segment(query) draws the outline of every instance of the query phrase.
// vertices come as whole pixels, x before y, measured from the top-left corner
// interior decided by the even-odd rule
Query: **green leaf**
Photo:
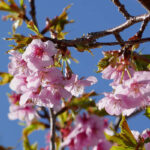
[[[62,32],[67,24],[75,22],[72,20],[68,20],[68,14],[67,10],[72,6],[70,5],[69,5],[65,8],[64,8],[63,12],[58,16],[57,16],[53,19],[47,19],[48,26],[47,27],[47,31],[50,30],[53,35],[56,35],[54,36],[58,38],[56,39],[64,39],[65,35],[69,32]]]
[[[145,111],[144,115],[150,119],[150,106],[147,106]]]
[[[103,58],[99,61],[97,66],[98,68],[97,74],[98,73],[102,71],[109,65],[111,65],[113,68],[114,64],[115,66],[118,60],[119,55],[120,55],[118,51],[107,51],[109,52],[104,52],[104,58]]]
[[[20,5],[22,8],[24,4],[24,0],[20,0]]]
[[[134,146],[138,143],[137,142],[130,129],[124,116],[123,115],[121,122],[120,123],[121,131],[121,135],[123,135],[125,140],[126,138],[128,140],[128,144],[132,146]]]
[[[149,71],[150,59],[150,55],[142,55],[136,54],[136,57],[134,58],[134,62],[136,66],[136,69],[139,71]]]
[[[96,96],[96,93],[94,92],[90,92],[92,93],[87,93],[82,95],[82,96],[78,98],[74,97],[68,105],[68,107],[77,107],[81,109],[84,108],[85,109],[91,106],[91,107],[94,106],[92,107],[96,106],[95,102],[91,99],[88,97],[95,96]]]
[[[34,21],[29,21],[27,24],[27,28],[28,28],[32,31],[36,33],[38,36],[43,37],[41,33],[39,31],[37,27],[33,22]]]
[[[11,8],[10,7],[6,2],[2,1],[0,3],[0,10],[5,11],[11,11]]]
[[[44,124],[40,122],[33,122],[32,124],[26,127],[23,131],[23,138],[25,138],[34,131],[37,130],[44,130],[46,128]]]
[[[18,50],[23,48],[27,46],[28,46],[29,43],[31,43],[32,39],[31,37],[26,37],[23,35],[18,34],[14,34],[13,33],[12,38],[5,38],[5,40],[9,40],[9,41],[13,40],[18,44],[16,45],[9,45],[9,46],[14,47],[10,50],[14,49],[12,50]]]
[[[135,148],[131,147],[127,147],[117,146],[112,146],[110,150],[135,150]],[[141,148],[140,150],[142,150]]]
[[[0,72],[0,76],[2,79],[0,81],[0,85],[4,85],[10,82],[13,77],[13,76],[8,73],[2,72]]]
[[[94,107],[90,107],[86,110],[91,114],[94,114],[101,117],[104,116],[108,115],[108,114],[105,109],[101,109],[100,111],[96,106]]]
[[[32,124],[28,126],[24,129],[23,130],[23,142],[24,150],[37,150],[37,146],[36,142],[35,144],[31,145],[28,138],[29,134],[30,134],[34,131],[37,130],[44,130],[46,128],[44,124],[40,122],[33,122]]]
[[[126,123],[125,117],[122,117],[122,119],[120,123],[121,131],[120,133],[116,133],[116,134],[112,136],[108,135],[105,133],[106,137],[106,139],[114,143],[117,143],[117,146],[119,146],[120,150],[124,150],[125,148],[129,148],[129,150],[135,149],[137,145],[137,142],[132,133],[129,127],[128,126],[127,121]],[[117,148],[115,147],[114,147],[114,150]]]
[[[12,0],[7,1],[11,4],[10,5],[5,2],[2,0],[0,0],[0,10],[5,11],[12,12],[12,13],[16,12],[14,13],[18,13],[22,10],[16,5],[16,3]]]

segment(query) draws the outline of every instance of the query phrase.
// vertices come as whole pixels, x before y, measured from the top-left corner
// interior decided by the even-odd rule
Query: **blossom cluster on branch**
[[[67,6],[60,15],[52,19],[46,18],[46,27],[40,31],[36,14],[35,0],[29,0],[30,12],[30,17],[28,17],[27,8],[23,0],[18,4],[13,0],[0,0],[0,10],[10,13],[2,18],[6,21],[9,19],[14,22],[12,26],[13,31],[11,37],[4,40],[14,40],[16,45],[10,45],[13,47],[8,51],[10,62],[8,65],[8,73],[4,72],[0,72],[1,79],[0,85],[8,84],[13,93],[8,94],[10,104],[8,116],[10,120],[19,120],[24,123],[24,128],[22,134],[23,150],[37,150],[39,145],[30,143],[29,135],[34,131],[39,130],[48,130],[46,137],[46,147],[40,150],[54,150],[58,149],[62,150],[66,149],[75,150],[150,150],[150,129],[144,130],[141,134],[137,131],[131,130],[128,125],[127,120],[142,111],[145,111],[145,116],[150,118],[150,55],[141,54],[136,51],[141,43],[150,41],[149,37],[143,38],[143,34],[150,20],[150,15],[149,13],[138,16],[133,16],[128,12],[123,4],[118,0],[111,0],[118,9],[121,14],[125,17],[126,21],[122,24],[113,28],[102,31],[92,32],[79,38],[69,40],[65,38],[66,33],[64,29],[66,25],[73,22],[73,20],[68,20],[68,10],[72,5]],[[79,76],[72,71],[70,60],[77,62],[71,55],[70,47],[74,47],[79,52],[83,52],[87,51],[92,54],[91,49],[98,48],[105,46],[120,45],[119,50],[111,50],[103,52],[104,56],[98,63],[98,69],[97,73],[101,72],[103,79],[111,80],[110,86],[112,87],[112,92],[104,92],[104,97],[97,102],[93,97],[100,94],[93,90],[90,92],[85,92],[85,88],[97,83],[97,78],[93,76],[79,78]],[[142,22],[139,31],[125,42],[119,33],[139,22]],[[15,33],[20,26],[25,22],[29,30],[35,33],[28,36]],[[113,34],[117,42],[98,42],[97,39]],[[145,0],[137,0],[150,12],[150,4]],[[107,115],[116,117],[117,123],[108,122]],[[50,37],[45,36],[46,32],[50,32]],[[117,132],[120,125],[121,131]],[[8,148],[1,147],[5,150]]]

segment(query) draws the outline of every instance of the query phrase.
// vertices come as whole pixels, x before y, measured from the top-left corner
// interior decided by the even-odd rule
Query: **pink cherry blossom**
[[[22,59],[22,54],[16,51],[11,51],[8,53],[12,55],[8,58],[12,61],[8,64],[8,72],[12,75],[14,75],[19,74],[23,72],[25,74],[29,73],[28,72],[27,66],[26,62]]]
[[[13,79],[11,81],[9,85],[10,89],[18,93],[21,93],[26,91],[27,89],[26,84],[27,86],[27,76],[23,74],[19,74],[15,75]]]
[[[99,109],[100,110],[105,108],[106,112],[110,114],[111,115],[118,115],[116,116],[123,114],[123,115],[127,115],[127,116],[134,112],[135,110],[134,108],[132,109],[127,108],[126,103],[121,99],[120,99],[117,97],[112,93],[104,93],[105,97],[100,100],[97,104],[97,105]]]
[[[97,79],[93,76],[91,76],[86,79],[80,79],[79,81],[78,76],[79,75],[72,74],[72,78],[68,81],[68,83],[65,87],[65,89],[69,91],[70,93],[71,91],[71,94],[77,97],[85,92],[84,91],[85,86],[90,86],[96,83],[97,81]]]
[[[53,60],[52,56],[54,56],[57,52],[57,51],[54,44],[51,41],[43,42],[39,39],[34,39],[28,46],[26,49],[27,50],[23,53],[22,57],[27,63],[28,68],[33,71],[37,71],[40,70],[38,71],[44,70],[44,68],[48,67],[53,64]]]
[[[22,94],[11,93],[13,94],[8,95],[10,103],[13,104],[19,104],[20,99],[21,95]]]
[[[28,125],[34,120],[38,118],[38,114],[37,114],[35,109],[32,104],[27,104],[23,106],[15,105],[10,105],[9,109],[10,113],[9,112],[8,116],[10,120],[14,120],[18,119],[22,121],[25,121]]]
[[[119,115],[122,113],[128,115],[130,114],[137,109],[141,107],[149,106],[150,104],[150,72],[148,71],[139,71],[135,72],[132,78],[124,81],[122,84],[117,84],[112,86],[112,87],[114,90],[114,92],[112,93],[107,93],[103,94],[106,96],[101,100],[99,101],[98,105],[99,109],[105,108],[105,109],[109,114],[114,115]]]
[[[128,68],[128,70],[127,72],[127,68],[124,67],[124,65],[120,66],[122,65],[113,67],[110,65],[109,66],[105,68],[102,72],[103,75],[101,76],[105,79],[113,79],[113,85],[120,83],[123,81],[130,79],[131,75],[132,77],[134,73],[134,70],[132,68]]]
[[[135,72],[134,75],[131,79],[125,81],[124,84],[113,87],[115,90],[115,94],[118,98],[122,99],[128,108],[141,107],[148,105],[149,105],[150,86],[150,72],[148,71],[137,71],[139,72]]]
[[[38,95],[35,95],[32,99],[32,100],[36,105],[43,106],[51,108],[54,108],[55,110],[56,111],[60,109],[61,107],[61,98],[64,97],[62,98],[66,98],[70,97],[70,93],[69,93],[64,89],[60,87],[54,88],[49,87],[47,88],[43,88]]]
[[[34,105],[30,103],[29,105],[29,103],[22,106],[19,105],[19,103],[21,95],[20,94],[16,94],[14,93],[10,95],[9,94],[9,99],[11,106],[10,104],[9,111],[10,111],[8,115],[8,116],[10,120],[14,120],[18,119],[22,121],[25,121],[27,124],[28,125],[33,121],[38,118],[39,118],[39,117],[36,111],[34,106],[32,106]]]
[[[95,115],[91,115],[83,114],[83,116],[78,115],[76,121],[75,120],[75,125],[71,132],[70,133],[65,139],[61,146],[63,147],[65,146],[69,146],[71,150],[77,150],[93,146],[98,144],[99,140],[105,138],[104,134],[104,130],[107,126],[107,125],[103,118],[101,118]]]

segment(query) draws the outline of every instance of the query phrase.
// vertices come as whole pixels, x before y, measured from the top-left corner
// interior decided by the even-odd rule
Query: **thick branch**
[[[64,47],[78,47],[76,46],[80,45],[84,46],[90,49],[91,47],[91,49],[93,48],[97,48],[101,46],[113,46],[123,44],[121,45],[128,44],[136,44],[141,43],[150,42],[150,37],[136,40],[126,41],[120,42],[122,41],[118,42],[89,42],[88,44],[84,43],[84,40],[82,44],[82,41],[74,40],[61,40],[53,39],[48,37],[44,37],[44,40],[49,40],[53,41],[53,42],[61,47],[61,46]]]
[[[145,8],[149,11],[150,11],[150,1],[148,0],[138,0],[138,2],[140,2],[144,7]]]
[[[29,0],[31,11],[30,9],[30,14],[35,25],[38,27],[37,20],[36,19],[36,15],[35,4],[35,0]]]
[[[131,17],[131,16],[125,8],[123,4],[121,4],[119,0],[111,0],[118,8],[119,10],[127,20]]]
[[[55,131],[56,128],[56,124],[55,126],[56,120],[56,119],[53,108],[50,108],[50,150],[55,150],[55,135],[56,129]]]
[[[95,48],[99,46],[106,45],[111,46],[115,45],[128,43],[132,44],[137,43],[143,43],[149,41],[149,39],[145,39],[132,41],[118,42],[101,43],[96,42],[96,39],[113,34],[116,34],[128,28],[136,23],[144,21],[145,19],[149,21],[150,19],[150,14],[146,14],[142,15],[131,18],[124,23],[114,28],[102,31],[89,33],[88,35],[83,37],[72,40],[61,40],[53,39],[48,37],[42,38],[45,40],[50,40],[59,45],[63,47],[77,47],[78,45],[87,46],[92,46],[88,48]]]

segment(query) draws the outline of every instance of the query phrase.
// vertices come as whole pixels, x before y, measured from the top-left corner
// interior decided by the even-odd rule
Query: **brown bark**
[[[150,12],[150,0],[138,0],[143,6],[145,8]]]

